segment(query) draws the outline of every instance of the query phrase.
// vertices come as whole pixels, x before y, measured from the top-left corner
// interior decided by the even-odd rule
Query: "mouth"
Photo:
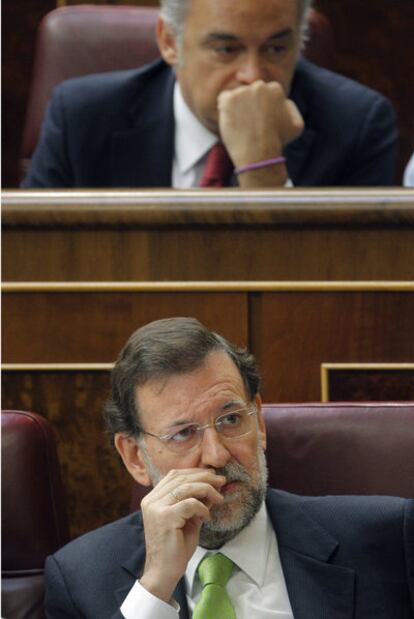
[[[225,495],[235,491],[238,487],[241,481],[237,480],[232,480],[234,481],[230,481],[223,486],[220,490],[221,494]]]

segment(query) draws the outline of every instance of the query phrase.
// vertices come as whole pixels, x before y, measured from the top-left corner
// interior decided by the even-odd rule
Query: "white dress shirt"
[[[414,153],[413,153],[405,169],[403,182],[404,186],[409,187],[414,187]]]
[[[229,557],[235,564],[233,573],[227,585],[227,591],[234,607],[237,619],[293,619],[293,615],[280,560],[276,536],[267,513],[264,503],[253,521],[232,540],[225,544],[217,551]],[[137,580],[121,607],[121,613],[127,619],[177,619],[179,609],[156,598],[142,587]],[[208,550],[198,546],[188,564],[185,574],[186,590],[190,616],[201,594],[201,586],[197,573],[198,565]]]
[[[184,101],[178,81],[176,81],[174,89],[173,102],[175,126],[175,148],[172,173],[172,182],[173,188],[182,189],[197,187],[201,178],[208,152],[211,148],[218,140],[217,136],[208,130],[196,117]]]

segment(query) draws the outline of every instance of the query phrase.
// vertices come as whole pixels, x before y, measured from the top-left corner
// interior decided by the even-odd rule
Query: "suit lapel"
[[[329,617],[329,619],[352,619],[354,604],[354,587],[355,575],[353,570],[335,565],[330,562],[338,545],[337,541],[303,510],[300,497],[269,491],[267,503],[268,511],[276,533],[281,561],[290,601],[295,619],[309,619],[309,617]]]
[[[304,79],[307,64],[305,60],[300,59],[297,66],[291,89],[290,96],[298,108],[305,122],[305,128],[302,134],[295,140],[286,146],[284,150],[289,176],[295,186],[303,184],[303,177],[307,162],[311,154],[316,135],[315,131],[307,128],[308,104],[306,89],[306,80]]]
[[[127,128],[113,133],[111,137],[111,145],[110,166],[111,186],[126,187],[170,187],[172,164],[174,149],[174,124],[172,98],[175,79],[174,74],[168,68],[158,63],[157,68],[158,72],[149,70],[145,78],[138,79],[135,91],[132,95],[133,103],[130,108]]]

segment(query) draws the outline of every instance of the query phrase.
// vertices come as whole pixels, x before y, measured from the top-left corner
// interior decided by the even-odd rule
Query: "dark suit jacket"
[[[291,604],[295,619],[409,619],[414,617],[414,501],[390,497],[302,497],[270,489],[267,499],[267,508],[277,536],[281,561]],[[48,619],[121,619],[119,608],[142,570],[145,558],[143,526],[140,515],[136,513],[75,540],[47,560],[46,569],[47,588],[46,605]],[[175,597],[181,606],[180,619],[189,619],[183,581],[177,587]]]
[[[22,187],[170,187],[174,142],[174,126],[172,100],[174,73],[162,60],[142,69],[102,74],[68,80],[56,88],[47,112],[39,143]],[[388,185],[393,183],[396,136],[393,111],[389,102],[379,94],[346,78],[320,68],[300,59],[295,73],[290,96],[296,103],[304,119],[306,128],[303,134],[285,148],[289,175],[296,186],[329,186]]]

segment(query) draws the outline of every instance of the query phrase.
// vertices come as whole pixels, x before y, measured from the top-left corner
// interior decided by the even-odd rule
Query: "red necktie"
[[[225,148],[222,143],[218,142],[211,149],[208,154],[202,177],[199,184],[200,187],[221,187],[228,186],[230,176],[234,168],[234,166]]]

